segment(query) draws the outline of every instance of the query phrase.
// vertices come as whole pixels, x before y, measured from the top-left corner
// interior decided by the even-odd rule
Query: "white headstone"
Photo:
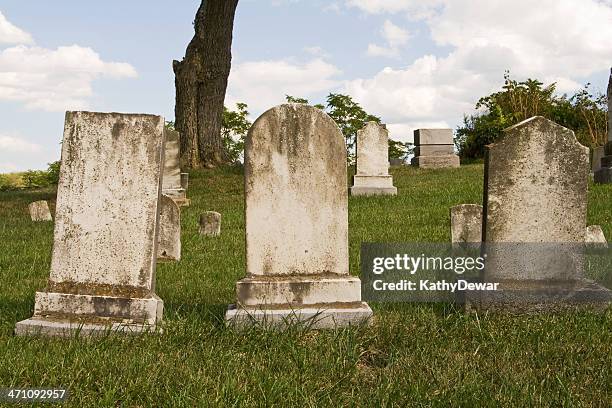
[[[180,207],[170,196],[162,195],[161,201],[159,241],[157,253],[158,253],[158,260],[163,261],[179,261],[181,257],[181,218]]]
[[[163,157],[163,118],[151,115],[80,112],[67,112],[62,149],[62,161],[57,197],[55,231],[50,275],[46,290],[36,293],[34,317],[17,324],[16,334],[30,334],[38,332],[51,335],[68,335],[84,323],[87,329],[80,334],[104,330],[110,326],[116,330],[138,331],[152,328],[162,318],[163,302],[155,293],[155,276],[157,249],[159,206]]]
[[[221,214],[213,211],[209,211],[200,215],[199,230],[200,235],[207,236],[215,237],[221,235]]]
[[[53,220],[51,215],[47,201],[42,200],[40,201],[33,202],[28,205],[30,216],[32,221],[38,222],[43,221],[51,221]]]
[[[353,185],[351,188],[351,195],[357,196],[362,195],[397,195],[397,190],[393,185],[392,177],[388,172],[389,167],[388,152],[388,131],[385,126],[374,122],[368,122],[363,128],[357,132],[357,153],[356,174],[353,178]]]
[[[190,200],[186,198],[186,187],[183,186],[183,174],[180,169],[180,132],[164,128],[165,135],[164,154],[163,193],[173,199],[180,206],[190,206]]]
[[[258,118],[248,133],[245,150],[246,239],[246,277],[237,283],[237,307],[229,309],[226,318],[240,325],[258,321],[265,324],[282,325],[291,320],[313,320],[313,327],[343,326],[364,322],[371,316],[371,308],[361,301],[360,279],[349,275],[348,252],[348,212],[346,150],[343,136],[334,121],[321,110],[302,104],[286,104],[271,109]]]
[[[452,129],[418,129],[414,131],[415,155],[411,161],[411,164],[418,167],[427,169],[460,167],[460,162],[459,158],[454,151]]]

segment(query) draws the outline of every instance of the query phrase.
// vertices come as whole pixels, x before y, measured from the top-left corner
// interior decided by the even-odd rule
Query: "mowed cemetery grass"
[[[371,304],[376,320],[373,326],[339,330],[313,331],[298,325],[282,333],[254,329],[238,333],[223,326],[223,316],[227,305],[235,300],[234,283],[245,274],[245,235],[243,177],[239,169],[191,172],[189,194],[193,204],[182,212],[182,261],[157,265],[157,293],[165,301],[163,335],[126,336],[112,335],[94,339],[14,338],[14,323],[32,316],[35,290],[44,289],[49,273],[53,224],[30,222],[26,205],[34,200],[48,199],[53,213],[56,201],[52,190],[0,192],[0,387],[66,387],[70,393],[66,406],[398,406],[612,406],[612,311],[520,316],[493,314],[467,314],[448,304]],[[449,207],[462,203],[482,203],[483,165],[476,164],[450,170],[421,170],[405,167],[390,169],[400,194],[396,197],[349,198],[350,273],[358,275],[360,242],[449,242]],[[588,223],[601,225],[608,239],[612,238],[612,185],[590,185]],[[198,236],[198,216],[207,209],[222,212],[222,235],[216,239]]]

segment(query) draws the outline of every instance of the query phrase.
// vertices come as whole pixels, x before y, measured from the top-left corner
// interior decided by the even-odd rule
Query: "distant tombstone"
[[[452,207],[450,210],[451,228],[451,240],[453,244],[472,243],[481,243],[482,239],[482,212],[483,208],[481,205],[471,204],[463,204]]]
[[[600,160],[601,167],[594,173],[594,182],[602,184],[608,184],[612,183],[612,114],[608,114],[608,141],[604,148],[604,155]],[[608,112],[612,112],[612,68],[611,70],[607,91],[608,105]]]
[[[353,185],[350,190],[352,196],[369,195],[397,195],[397,189],[393,185],[393,181],[392,177],[388,172],[389,167],[388,152],[388,131],[385,126],[374,122],[368,122],[363,128],[357,132],[357,146],[356,174],[353,178]]]
[[[199,227],[199,231],[200,235],[214,237],[221,235],[221,219],[222,217],[220,213],[212,211],[208,211],[203,214],[201,214],[200,218]]]
[[[158,260],[163,261],[179,261],[181,257],[181,219],[180,208],[173,199],[166,195],[162,195],[161,201],[159,238],[158,243]]]
[[[418,129],[414,131],[414,143],[415,147],[414,152],[415,155],[411,161],[412,165],[420,168],[431,169],[460,167],[460,162],[459,157],[454,153],[453,136],[452,129]]]
[[[389,165],[392,166],[402,166],[406,164],[404,160],[404,159],[399,158],[389,159]]]
[[[51,221],[53,220],[51,215],[47,201],[42,200],[40,201],[33,202],[28,205],[30,216],[32,221],[38,222],[43,221]]]
[[[56,202],[56,217],[50,275],[46,289],[35,294],[34,317],[17,323],[15,331],[17,335],[35,334],[69,336],[78,331],[82,335],[98,334],[108,331],[137,332],[152,330],[162,318],[163,302],[155,293],[156,250],[158,235],[159,202],[163,155],[163,118],[154,115],[81,112],[67,112],[62,147],[62,162]]]
[[[348,250],[348,212],[346,150],[344,139],[335,122],[321,110],[302,104],[285,104],[271,109],[258,118],[248,133],[245,149],[246,243],[246,277],[237,283],[237,306],[230,306],[225,319],[239,326],[258,322],[265,326],[282,326],[292,321],[307,321],[310,327],[318,328],[339,327],[366,322],[372,313],[368,305],[361,301],[361,284],[359,278],[349,275]]]
[[[169,129],[165,129],[164,157],[163,193],[171,198],[180,206],[190,206],[190,200],[186,198],[186,187],[183,187],[183,174],[180,169],[180,133]]]
[[[592,149],[592,172],[595,173],[599,171],[602,167],[602,159],[605,155],[605,147],[603,146],[598,146]]]
[[[605,236],[602,229],[600,225],[591,225],[593,226],[588,226],[586,230],[585,241],[587,244],[596,247],[608,248],[608,244]]]
[[[473,307],[488,309],[509,309],[513,311],[528,311],[548,310],[586,304],[605,304],[612,299],[609,291],[584,279],[584,243],[586,220],[589,164],[588,149],[578,143],[572,131],[542,117],[537,116],[506,129],[503,136],[494,144],[487,146],[485,160],[484,237],[486,252],[484,281],[499,283],[499,291],[487,293],[470,293],[469,301]]]

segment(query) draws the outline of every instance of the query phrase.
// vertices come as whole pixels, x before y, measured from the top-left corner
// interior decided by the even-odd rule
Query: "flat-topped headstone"
[[[55,230],[50,275],[46,289],[36,293],[33,318],[17,323],[16,334],[60,334],[69,335],[82,324],[104,330],[110,327],[117,330],[134,331],[151,330],[162,318],[163,302],[155,293],[155,275],[157,251],[159,205],[163,159],[163,117],[150,115],[82,112],[67,112],[62,147],[62,162],[57,194]]]
[[[30,203],[28,207],[30,215],[32,221],[38,222],[43,221],[53,221],[52,217],[47,201],[42,200]]]
[[[392,177],[388,172],[389,165],[388,154],[388,131],[385,126],[374,122],[368,122],[363,128],[357,132],[357,150],[356,171],[351,189],[351,195],[357,196],[362,195],[397,195],[397,190],[393,185],[393,181]]]
[[[175,200],[179,206],[189,206],[190,200],[186,198],[186,188],[182,184],[182,174],[180,168],[180,133],[174,130],[165,128],[164,159],[163,188],[163,193]]]
[[[246,277],[237,283],[237,305],[228,310],[225,318],[238,325],[261,323],[266,326],[285,325],[288,321],[307,320],[316,328],[344,326],[366,322],[372,314],[369,306],[361,301],[360,279],[349,275],[348,250],[348,208],[346,150],[344,139],[336,123],[321,110],[302,104],[286,104],[271,109],[258,118],[249,131],[245,148]]]
[[[430,145],[453,145],[453,134],[452,129],[416,129],[414,132],[414,142],[415,146]]]
[[[482,216],[483,208],[481,205],[471,204],[463,204],[452,207],[450,210],[451,230],[451,241],[453,244],[474,243],[480,244],[482,241]]]
[[[199,227],[199,231],[200,235],[214,237],[221,235],[221,220],[222,216],[220,213],[212,211],[208,211],[200,215]]]
[[[545,118],[537,116],[506,129],[499,141],[486,147],[485,164],[485,190],[483,220],[486,255],[484,281],[500,283],[500,291],[475,296],[472,300],[476,307],[511,309],[515,311],[532,311],[559,308],[584,304],[600,304],[610,300],[610,292],[584,279],[583,253],[586,222],[589,151],[576,140],[573,132]]]
[[[608,114],[608,141],[604,148],[604,152],[605,156],[602,157],[600,163],[601,167],[596,171],[594,173],[594,179],[595,183],[608,184],[612,183],[612,114]],[[612,67],[611,69],[607,91],[608,105],[608,112],[612,112]]]
[[[411,165],[426,169],[449,168],[460,167],[460,161],[454,150],[452,129],[416,129],[414,132],[414,138],[415,148],[414,152],[415,156],[411,159]]]
[[[181,218],[180,207],[170,196],[162,195],[161,200],[161,205],[159,227],[159,237],[157,253],[158,253],[158,260],[163,261],[179,261],[181,257]]]

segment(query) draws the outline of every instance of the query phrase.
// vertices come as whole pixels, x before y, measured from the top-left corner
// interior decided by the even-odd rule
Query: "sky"
[[[284,102],[285,95],[308,98],[311,103],[322,103],[330,92],[348,93],[370,113],[379,116],[388,125],[391,139],[411,141],[414,128],[455,128],[462,123],[464,114],[473,114],[477,99],[501,88],[505,69],[516,79],[537,78],[546,83],[557,82],[558,92],[571,94],[589,81],[594,92],[605,92],[612,63],[612,0],[378,0],[240,0],[235,18],[232,68],[225,105],[232,108],[236,102],[247,102],[252,121],[269,108]],[[174,116],[174,79],[171,60],[182,58],[193,33],[192,24],[199,0],[164,1],[160,0],[107,0],[101,3],[77,0],[0,0],[0,173],[45,168],[49,162],[59,160],[65,110],[79,110],[159,114],[172,121]]]

